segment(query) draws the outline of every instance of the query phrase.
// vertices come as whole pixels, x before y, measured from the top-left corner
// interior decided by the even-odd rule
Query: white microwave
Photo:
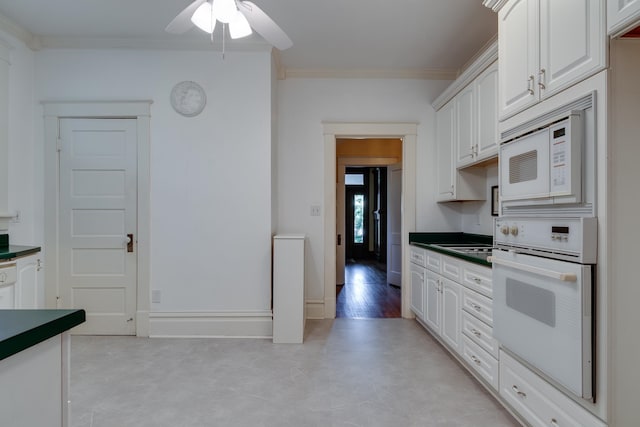
[[[568,116],[546,127],[513,139],[502,144],[499,151],[499,170],[500,200],[503,206],[520,206],[544,204],[565,204],[580,203],[582,199],[582,175],[583,119],[581,111],[572,111]]]

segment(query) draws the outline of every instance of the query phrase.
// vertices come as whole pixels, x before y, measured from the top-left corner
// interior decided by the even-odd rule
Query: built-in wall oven
[[[501,218],[496,221],[496,246],[491,257],[493,266],[494,335],[504,348],[522,359],[555,383],[576,395],[586,399],[593,399],[593,303],[597,225],[595,218]]]
[[[495,220],[494,249],[492,254],[493,284],[494,336],[500,343],[501,347],[569,395],[591,400],[595,399],[595,313],[597,249],[597,219],[595,215],[595,97],[591,94],[501,134],[501,145],[499,153],[500,217]]]

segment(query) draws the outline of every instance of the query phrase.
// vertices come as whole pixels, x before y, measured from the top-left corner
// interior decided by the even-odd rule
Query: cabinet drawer
[[[425,250],[414,246],[410,246],[410,260],[411,262],[420,266],[425,267],[426,265],[425,261],[426,259]]]
[[[446,256],[442,256],[441,265],[441,274],[446,277],[459,283],[461,282],[461,263],[458,259]]]
[[[499,365],[497,360],[487,352],[470,340],[467,336],[463,336],[462,354],[463,358],[467,361],[473,370],[474,370],[482,377],[496,390],[498,390],[499,384],[498,373],[499,375]]]
[[[462,311],[462,332],[475,343],[485,350],[497,359],[499,350],[499,343],[493,338],[492,331],[492,327],[486,324],[465,311]]]
[[[600,420],[517,361],[506,353],[501,350],[500,355],[500,395],[525,419],[534,427],[560,426],[581,427],[607,427],[604,423]]]
[[[492,326],[493,317],[492,308],[492,300],[476,292],[466,288],[463,288],[463,301],[462,306],[463,310],[471,314],[484,322],[490,326]]]
[[[464,266],[462,276],[462,284],[467,287],[476,291],[490,298],[492,297],[492,268],[479,266],[469,263],[464,263]]]
[[[430,270],[435,272],[439,274],[441,269],[441,261],[442,257],[439,253],[431,251],[426,251],[426,267]]]

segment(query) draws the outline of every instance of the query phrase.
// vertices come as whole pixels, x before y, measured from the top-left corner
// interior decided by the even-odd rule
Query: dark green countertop
[[[24,256],[39,252],[41,251],[41,247],[35,246],[27,246],[15,245],[11,244],[6,246],[0,246],[0,260],[6,260]]]
[[[437,252],[447,255],[459,258],[463,260],[490,267],[492,264],[485,259],[463,254],[445,249],[433,245],[458,243],[459,244],[493,244],[493,237],[491,236],[468,233],[456,232],[409,232],[409,243],[413,245]]]
[[[68,330],[84,322],[86,318],[85,310],[73,309],[69,310],[43,309],[39,310],[0,310],[0,360],[4,359]]]

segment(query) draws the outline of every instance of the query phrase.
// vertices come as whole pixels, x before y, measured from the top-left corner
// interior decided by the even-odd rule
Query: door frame
[[[59,242],[59,164],[58,160],[59,138],[59,119],[64,118],[102,118],[136,119],[137,145],[137,236],[136,336],[149,336],[150,282],[150,107],[152,101],[42,101],[44,121],[44,233],[45,287],[45,305],[49,308],[58,308],[59,284],[59,256],[58,252]]]
[[[336,312],[336,180],[337,169],[336,148],[336,138],[398,138],[402,140],[402,163],[403,167],[402,178],[401,213],[402,247],[402,268],[401,307],[402,318],[413,318],[410,308],[409,277],[410,279],[408,259],[406,255],[408,246],[408,232],[415,231],[416,221],[416,163],[417,139],[417,123],[397,123],[323,122],[324,150],[324,225],[324,318],[335,318]]]

